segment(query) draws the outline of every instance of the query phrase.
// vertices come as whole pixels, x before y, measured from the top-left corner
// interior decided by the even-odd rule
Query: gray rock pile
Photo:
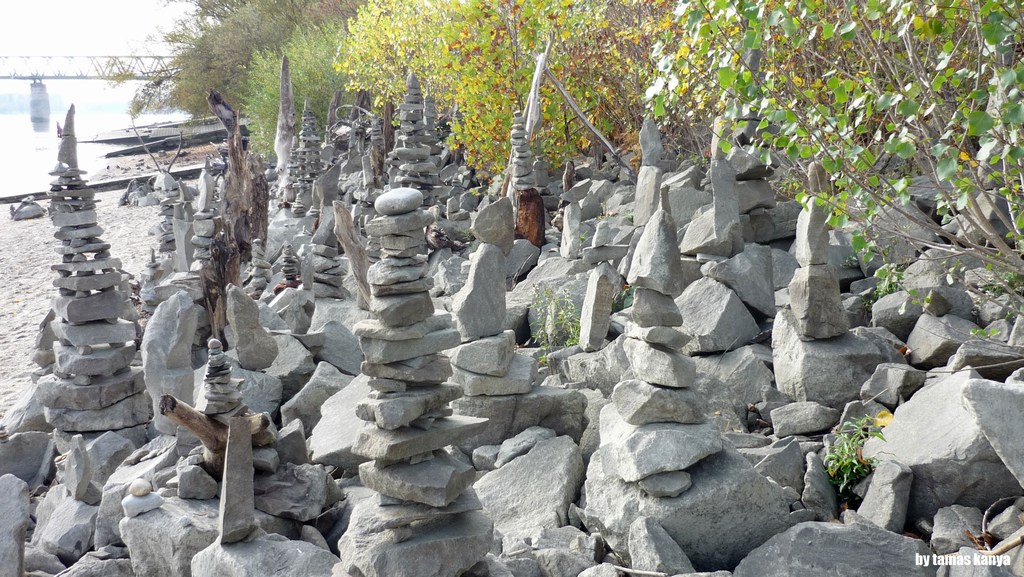
[[[510,136],[513,152],[511,172],[512,180],[510,190],[516,191],[532,189],[537,187],[534,171],[533,155],[531,150],[525,125],[525,119],[522,113],[518,111],[514,113]]]
[[[356,406],[356,416],[369,423],[360,433],[351,452],[371,460],[358,467],[361,483],[377,494],[355,506],[348,530],[338,544],[344,570],[367,577],[435,575],[458,576],[482,559],[491,546],[492,523],[478,510],[482,507],[470,488],[475,478],[474,468],[450,456],[443,448],[484,429],[487,420],[453,415],[448,403],[463,394],[459,386],[444,382],[452,375],[448,361],[437,353],[460,343],[459,332],[452,328],[449,314],[436,314],[429,295],[430,281],[426,274],[423,229],[433,218],[421,208],[424,194],[413,188],[395,188],[379,197],[375,208],[379,216],[366,225],[369,233],[379,238],[384,256],[368,271],[372,292],[371,309],[376,318],[358,323],[355,328],[365,359],[362,368],[372,392]]]
[[[255,300],[259,300],[263,294],[267,289],[273,275],[271,263],[266,260],[265,248],[262,239],[254,239],[252,243],[252,254],[250,264],[250,271],[244,286],[248,295]]]
[[[334,231],[335,215],[333,210],[328,210],[322,214],[320,225],[312,237],[313,293],[318,298],[331,298],[338,299],[348,297],[349,293],[343,286],[345,277],[348,272],[348,260],[342,256],[342,252]]]
[[[659,208],[661,197],[662,170],[657,166],[663,155],[663,151],[660,133],[657,126],[652,118],[646,118],[641,128],[639,138],[642,154],[642,164],[637,176],[636,196],[633,221],[635,225],[641,226],[646,224],[655,211]]]
[[[77,143],[74,131],[74,106],[68,112],[56,167],[51,174],[56,177],[49,193],[51,218],[58,231],[54,235],[60,242],[57,251],[62,261],[50,267],[59,274],[53,283],[59,291],[52,304],[57,319],[50,325],[57,339],[53,346],[55,362],[52,374],[40,380],[39,387],[47,422],[64,433],[89,432],[123,429],[145,425],[152,415],[141,370],[130,366],[136,352],[134,323],[121,318],[126,315],[127,297],[122,291],[121,263],[110,254],[110,245],[99,238],[104,230],[97,225],[95,192],[86,185],[77,161]]]

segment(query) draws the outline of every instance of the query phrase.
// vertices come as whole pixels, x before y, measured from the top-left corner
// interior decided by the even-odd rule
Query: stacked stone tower
[[[472,489],[476,470],[449,455],[444,448],[485,429],[486,419],[452,415],[449,403],[462,395],[460,386],[444,382],[452,375],[449,362],[438,353],[461,342],[448,313],[435,314],[430,296],[423,230],[434,218],[422,208],[423,196],[417,189],[396,188],[380,196],[374,205],[379,216],[367,224],[367,232],[380,240],[383,258],[369,269],[372,297],[370,307],[376,318],[358,323],[355,328],[365,357],[362,370],[374,392],[357,405],[356,415],[369,423],[358,437],[352,452],[370,459],[359,468],[361,483],[379,494],[356,505],[349,529],[339,543],[342,566],[351,574],[372,577],[384,577],[392,567],[412,567],[400,574],[404,577],[459,575],[482,559],[491,546],[492,524],[480,511],[481,505]],[[406,562],[411,557],[425,560],[419,566]],[[434,560],[444,551],[440,566]]]
[[[58,230],[54,236],[61,242],[56,251],[61,255],[61,262],[50,267],[59,274],[53,283],[59,292],[52,303],[56,318],[51,324],[55,337],[53,374],[40,380],[39,386],[46,419],[54,428],[66,433],[117,430],[142,425],[150,420],[152,413],[141,370],[129,367],[137,352],[133,342],[136,336],[135,324],[121,318],[126,311],[127,297],[122,291],[121,263],[110,255],[110,245],[101,239],[103,229],[97,225],[95,191],[88,187],[78,166],[74,118],[75,111],[72,105],[67,115],[56,168],[50,174],[56,177],[48,194],[51,200],[51,219]]]
[[[320,138],[317,134],[316,117],[309,108],[308,99],[304,105],[297,145],[293,151],[290,164],[291,172],[290,178],[295,188],[295,200],[292,206],[292,212],[295,217],[305,217],[311,203],[313,184],[323,170],[320,153]]]
[[[400,122],[394,150],[388,155],[387,162],[391,176],[391,188],[408,187],[421,191],[428,203],[434,203],[431,195],[433,188],[439,184],[438,169],[436,164],[430,160],[432,140],[424,112],[424,103],[419,81],[413,73],[407,78],[407,92],[398,112]]]

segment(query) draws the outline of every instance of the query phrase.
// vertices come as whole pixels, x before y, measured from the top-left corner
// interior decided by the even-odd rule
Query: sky
[[[19,9],[9,9],[0,22],[0,56],[85,55],[163,54],[162,46],[146,39],[157,34],[160,29],[170,30],[176,17],[185,12],[185,3],[162,0],[35,0],[20,5]]]

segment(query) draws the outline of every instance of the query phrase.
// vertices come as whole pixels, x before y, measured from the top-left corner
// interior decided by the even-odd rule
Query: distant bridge
[[[150,78],[167,69],[171,64],[172,58],[168,56],[0,56],[0,79],[25,80],[106,79],[116,78],[142,80]]]

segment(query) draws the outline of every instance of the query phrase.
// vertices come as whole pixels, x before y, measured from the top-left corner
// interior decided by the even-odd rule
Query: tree
[[[206,111],[205,96],[210,89],[216,89],[230,102],[242,102],[248,76],[254,56],[262,51],[276,50],[289,40],[296,29],[324,21],[340,21],[354,13],[358,0],[170,0],[188,5],[191,9],[188,15],[177,22],[172,30],[164,35],[164,41],[170,45],[173,58],[172,64],[164,74],[147,82],[136,96],[133,109],[172,107],[203,116]]]
[[[993,281],[1020,304],[1024,301],[1016,292],[1024,270],[1019,249],[1024,223],[1021,207],[1024,107],[1019,101],[1019,88],[1024,79],[1024,63],[1014,56],[1020,46],[1024,14],[1019,4],[969,0],[950,0],[939,4],[881,0],[845,3],[834,0],[753,0],[702,2],[681,0],[675,9],[687,31],[674,49],[659,52],[661,77],[651,89],[655,107],[684,108],[692,94],[709,94],[728,120],[756,119],[760,138],[748,152],[781,151],[797,163],[819,156],[836,183],[837,193],[827,200],[834,208],[833,224],[841,225],[854,217],[866,235],[858,240],[861,250],[885,234],[905,234],[892,221],[911,220],[935,236],[916,243],[956,256],[967,253],[982,260],[995,273]],[[927,218],[910,206],[913,176],[931,181],[938,219]],[[743,54],[760,54],[760,69],[752,70],[740,63]],[[884,211],[897,218],[875,218]]]
[[[319,25],[309,25],[299,29],[280,49],[259,51],[254,57],[247,76],[242,98],[243,108],[249,118],[249,128],[254,146],[260,151],[272,151],[278,112],[280,67],[282,54],[288,55],[296,106],[300,113],[303,102],[307,99],[318,120],[318,126],[324,127],[327,119],[327,108],[335,92],[345,89],[347,83],[344,75],[336,70],[332,63],[340,40],[343,36],[343,21],[333,20]]]

